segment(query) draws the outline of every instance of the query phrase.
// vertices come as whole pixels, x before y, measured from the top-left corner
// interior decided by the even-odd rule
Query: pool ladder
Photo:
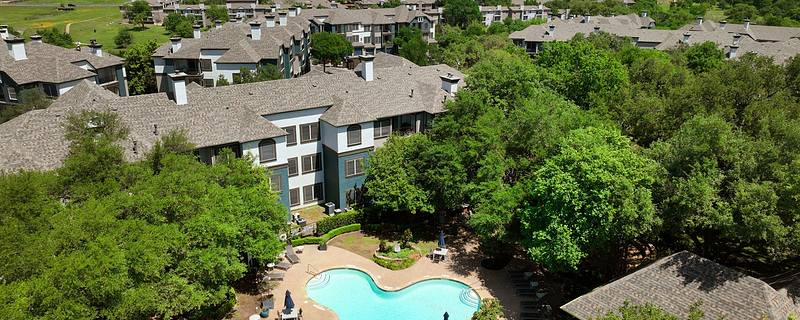
[[[471,307],[478,308],[480,304],[480,298],[476,291],[471,288],[467,288],[462,290],[460,294],[460,298],[461,302]]]
[[[309,281],[307,285],[307,288],[312,289],[318,289],[323,288],[329,284],[330,280],[330,274],[328,273],[319,273],[310,280]]]

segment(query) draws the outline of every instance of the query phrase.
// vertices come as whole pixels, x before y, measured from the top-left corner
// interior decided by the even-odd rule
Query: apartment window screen
[[[271,190],[280,193],[282,190],[281,176],[277,174],[273,175],[271,175],[269,179],[270,185]]]
[[[283,129],[288,133],[287,138],[287,146],[292,146],[297,144],[296,126],[291,126],[289,127],[285,127],[281,129]]]
[[[361,126],[359,125],[352,125],[347,128],[347,144],[348,146],[352,146],[361,144]]]
[[[8,88],[8,92],[9,98],[11,101],[16,101],[18,100],[17,93],[16,89],[12,87],[9,86]]]
[[[43,84],[43,88],[45,95],[47,95],[49,97],[56,97],[59,95],[57,86],[54,84]]]
[[[214,87],[214,80],[212,79],[203,79],[203,86],[206,87]]]
[[[374,137],[376,138],[380,138],[387,137],[390,135],[391,131],[391,120],[389,119],[385,119],[381,120],[375,121],[374,126]]]
[[[317,154],[307,155],[302,157],[302,173],[307,173],[315,171],[318,171],[322,169],[321,162],[321,153],[315,153]]]
[[[260,162],[268,162],[276,160],[276,154],[275,141],[271,139],[267,139],[259,141],[259,154]]]
[[[301,143],[305,143],[319,140],[319,123],[310,123],[301,125],[300,126],[300,137]]]
[[[202,72],[203,71],[212,71],[212,61],[209,59],[200,59],[200,64]]]
[[[296,206],[301,204],[300,195],[300,188],[294,188],[289,190],[290,205],[292,206]]]
[[[288,161],[288,172],[289,176],[295,176],[299,174],[298,165],[298,158],[296,157],[294,158],[289,158]]]
[[[303,189],[303,197],[304,203],[314,202],[322,198],[322,183],[316,183],[316,184],[304,186]]]
[[[363,158],[357,158],[359,159],[354,159],[345,161],[345,177],[349,177],[354,176],[361,175],[364,173],[363,169],[363,162],[364,164]]]

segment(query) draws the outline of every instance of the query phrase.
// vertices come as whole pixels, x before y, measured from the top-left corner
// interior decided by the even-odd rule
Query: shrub
[[[384,252],[388,250],[388,245],[387,241],[382,239],[379,244],[379,252]]]
[[[471,320],[495,320],[499,319],[503,315],[503,311],[502,306],[498,300],[494,299],[483,299],[479,310],[473,314]]]
[[[356,224],[361,222],[362,214],[358,211],[350,211],[333,216],[324,218],[317,223],[317,229],[316,231],[318,235],[327,233],[334,229],[347,225]]]
[[[114,41],[117,48],[127,48],[132,43],[133,39],[131,34],[129,30],[128,30],[124,28],[119,30],[118,34],[115,36]]]
[[[413,240],[413,235],[410,229],[405,229],[400,239],[401,245],[404,249],[409,247],[409,243]]]
[[[381,259],[373,256],[373,261],[379,265],[385,268],[392,270],[398,270],[405,269],[413,265],[417,261],[412,258],[408,258],[400,261],[388,260]]]
[[[291,240],[293,246],[297,246],[311,244],[318,244],[322,243],[322,238],[320,237],[303,237],[305,238],[301,238],[293,239]]]
[[[361,227],[361,225],[357,223],[356,224],[352,224],[337,228],[330,231],[321,237],[321,243],[326,243],[331,239],[339,235],[350,232],[359,231]]]

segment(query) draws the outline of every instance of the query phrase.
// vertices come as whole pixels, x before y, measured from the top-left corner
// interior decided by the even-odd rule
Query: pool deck
[[[278,319],[278,312],[283,309],[283,298],[286,290],[291,291],[296,307],[302,308],[304,320],[331,320],[338,319],[335,313],[316,303],[306,295],[305,285],[316,273],[335,268],[356,268],[369,274],[378,286],[386,290],[399,290],[421,280],[433,278],[444,278],[460,281],[472,287],[483,298],[498,298],[504,306],[507,319],[517,319],[519,312],[519,300],[514,294],[514,290],[505,270],[493,271],[480,266],[480,256],[474,243],[467,243],[459,248],[451,248],[447,261],[435,263],[425,256],[408,269],[394,271],[384,268],[365,258],[347,250],[329,245],[327,251],[319,251],[316,246],[304,246],[304,252],[298,255],[301,261],[290,268],[286,273],[283,281],[272,290],[275,297],[275,309],[270,311],[268,319]],[[245,310],[238,310],[238,314],[243,320],[257,311],[249,312]]]

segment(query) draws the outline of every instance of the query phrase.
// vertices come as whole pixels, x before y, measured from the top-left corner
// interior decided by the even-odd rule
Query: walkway
[[[505,270],[493,271],[480,267],[480,259],[474,243],[467,243],[460,249],[451,249],[452,256],[447,262],[435,263],[426,258],[422,258],[410,268],[396,271],[386,269],[363,257],[349,251],[329,245],[327,251],[320,251],[314,246],[305,246],[304,253],[299,254],[301,261],[286,272],[285,279],[274,289],[276,308],[270,312],[269,319],[277,319],[278,315],[276,310],[282,310],[284,291],[291,290],[297,307],[303,308],[304,320],[333,320],[338,319],[334,313],[317,304],[306,295],[305,284],[314,275],[306,271],[313,269],[320,271],[340,267],[357,268],[371,275],[379,287],[389,290],[399,289],[424,279],[434,277],[449,278],[469,284],[483,298],[498,298],[506,308],[506,318],[517,319],[519,300],[514,295],[513,288]],[[238,319],[245,319],[256,311],[238,310]]]

